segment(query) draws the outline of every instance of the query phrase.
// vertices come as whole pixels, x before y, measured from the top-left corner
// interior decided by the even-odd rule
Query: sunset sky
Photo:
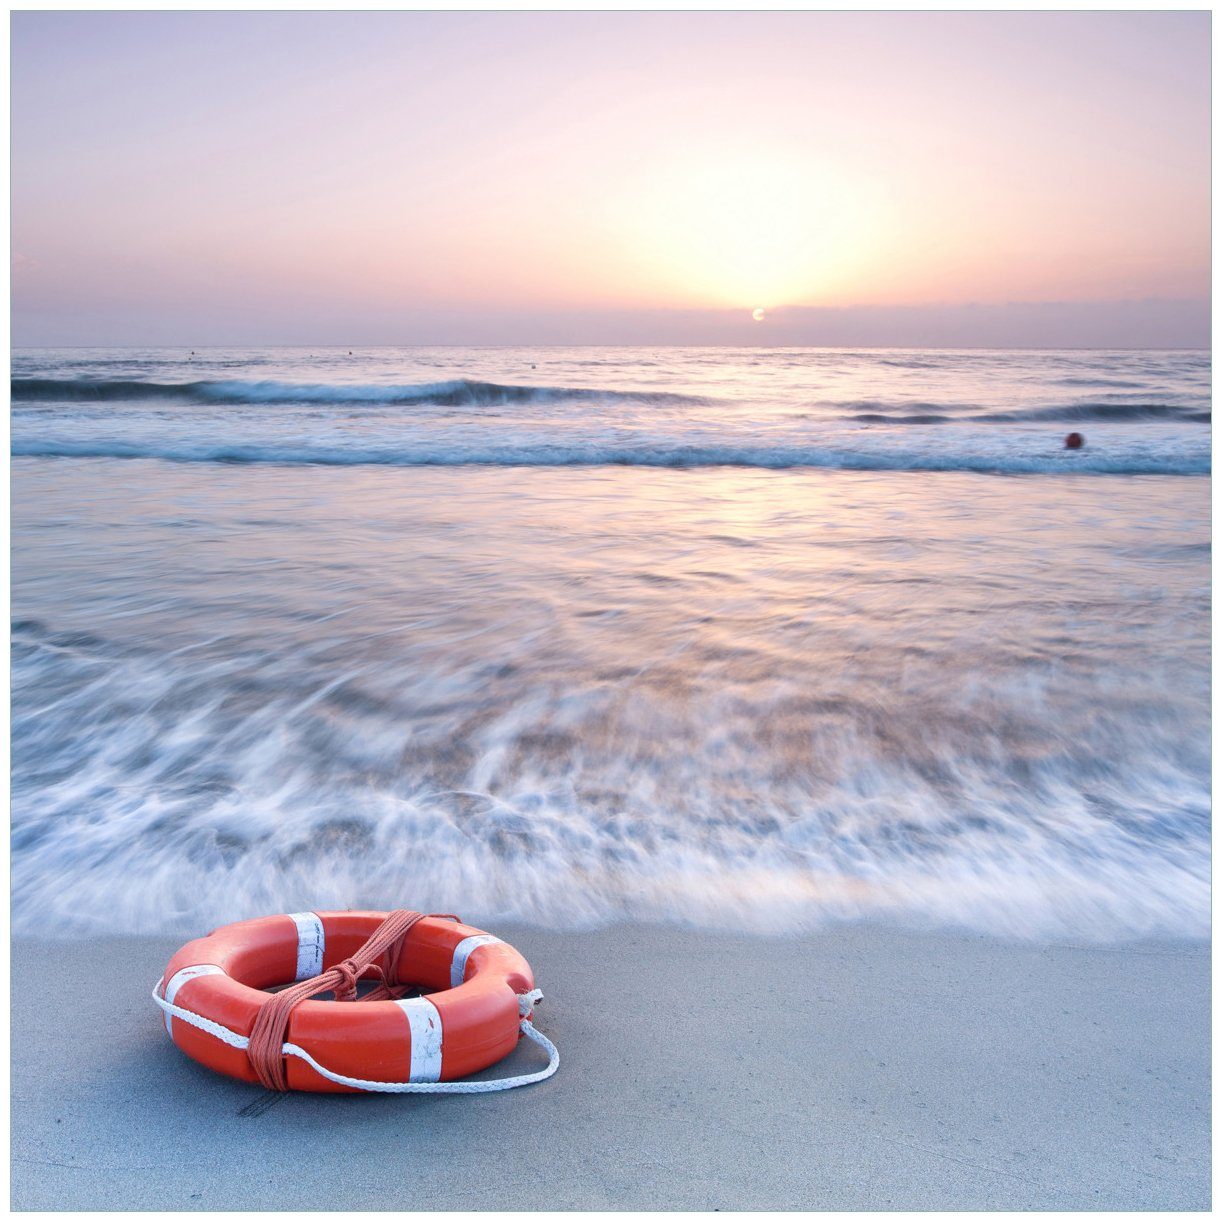
[[[13,333],[16,344],[521,342],[944,343],[1206,344],[1210,230],[1209,18],[1206,13],[303,14],[16,13],[13,17]]]

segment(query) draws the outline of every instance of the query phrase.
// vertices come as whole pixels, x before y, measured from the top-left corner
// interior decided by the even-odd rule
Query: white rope
[[[519,1025],[521,1033],[545,1050],[549,1058],[547,1066],[531,1073],[493,1080],[434,1082],[386,1082],[354,1078],[333,1072],[319,1063],[304,1049],[291,1043],[282,1044],[282,1054],[303,1060],[322,1076],[335,1083],[368,1092],[440,1094],[470,1094],[503,1091],[539,1082],[551,1077],[559,1067],[559,1052],[555,1045],[526,1018],[543,993],[536,989],[527,994],[519,995],[519,1010],[523,1016]],[[159,982],[152,992],[153,1001],[166,1013],[213,1036],[230,1047],[243,1050],[249,1047],[249,1039],[214,1021],[167,1001],[158,995]]]

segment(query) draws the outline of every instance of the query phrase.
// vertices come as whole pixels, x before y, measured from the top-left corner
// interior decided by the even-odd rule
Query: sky
[[[12,336],[15,344],[699,343],[1060,346],[1207,346],[1210,284],[1209,15],[1205,13],[155,13],[13,13],[12,18]]]

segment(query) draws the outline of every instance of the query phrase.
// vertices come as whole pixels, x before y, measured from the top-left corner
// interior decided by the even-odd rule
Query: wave
[[[1197,423],[1211,423],[1211,412],[1184,406],[1156,403],[1083,403],[1025,411],[997,412],[975,417],[976,420],[991,422],[1032,422],[1061,421],[1069,423],[1096,421],[1101,422],[1163,421]]]
[[[1056,379],[1058,384],[1066,386],[1077,386],[1094,388],[1106,387],[1118,390],[1140,390],[1144,388],[1145,384],[1141,382],[1128,381],[1110,378],[1095,374],[1084,376],[1067,376]]]
[[[949,422],[953,417],[936,413],[915,413],[904,415],[896,415],[878,412],[867,412],[858,414],[845,418],[860,423],[903,424],[932,424]]]
[[[13,402],[123,402],[161,400],[198,404],[244,405],[310,403],[333,404],[479,406],[571,400],[619,401],[643,403],[703,403],[702,398],[666,392],[503,384],[464,379],[422,384],[391,385],[373,384],[303,384],[274,381],[225,380],[167,383],[133,380],[15,378],[10,382]]]
[[[1069,423],[1092,422],[1113,423],[1166,421],[1177,423],[1211,423],[1211,411],[1191,407],[1157,403],[1083,403],[1024,410],[969,414],[956,417],[932,412],[889,413],[876,411],[857,413],[843,418],[854,422],[895,425],[912,424],[927,425],[957,420],[967,423],[1021,423],[1060,422]]]
[[[298,445],[267,441],[237,444],[182,441],[132,442],[105,440],[13,440],[11,447],[13,457],[121,459],[149,459],[188,463],[348,466],[450,467],[469,466],[510,467],[572,467],[623,466],[665,468],[735,467],[769,469],[808,468],[878,471],[1151,475],[1208,475],[1211,468],[1210,454],[1132,450],[1120,453],[1094,448],[1070,452],[1058,450],[1024,454],[948,449],[939,451],[863,450],[795,444],[763,445],[655,444],[621,445],[593,442],[566,445],[423,443],[409,449],[398,442],[377,446]]]
[[[556,663],[523,640],[504,658],[334,643],[324,655],[301,639],[215,636],[182,650],[26,618],[13,624],[13,927],[36,937],[183,931],[302,906],[388,908],[408,897],[416,908],[571,927],[627,919],[791,933],[856,919],[957,927],[1021,937],[1113,938],[1156,933],[1209,935],[1208,740],[1201,730],[1207,695],[1158,672],[1121,672],[1084,690],[1037,677],[979,685],[971,665],[937,672],[930,687],[897,685],[884,718],[855,676],[829,701],[809,699],[801,685],[749,684],[730,699],[689,671],[682,696],[638,666],[612,685],[573,673],[558,688]]]

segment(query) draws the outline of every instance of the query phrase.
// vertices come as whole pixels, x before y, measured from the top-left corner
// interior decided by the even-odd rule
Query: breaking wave
[[[1147,449],[1013,452],[964,444],[933,449],[851,449],[847,447],[792,444],[757,445],[743,444],[718,445],[647,442],[618,444],[593,441],[565,444],[423,442],[411,446],[395,440],[365,446],[355,437],[350,444],[296,444],[274,441],[238,443],[180,440],[144,441],[44,439],[14,440],[10,450],[15,457],[155,459],[186,463],[431,467],[444,466],[539,467],[626,466],[660,468],[734,467],[768,469],[812,468],[868,471],[961,472],[1016,474],[1207,475],[1212,464],[1208,452],[1186,453],[1177,448],[1161,454]]]
[[[1211,423],[1211,412],[1183,406],[1157,403],[1081,403],[1035,409],[965,414],[954,416],[936,412],[891,413],[876,411],[858,413],[844,418],[861,423],[874,423],[891,425],[947,423],[953,420],[975,423],[1007,423],[1078,422],[1123,423],[1142,422]]]
[[[296,403],[393,405],[480,406],[572,400],[691,403],[703,402],[700,398],[672,393],[504,384],[465,379],[422,384],[395,385],[326,383],[302,384],[277,381],[220,380],[173,383],[133,380],[12,378],[10,391],[14,402],[124,402],[162,400],[198,404],[292,404]]]
[[[1048,670],[984,686],[951,669],[926,691],[900,686],[882,716],[876,688],[836,683],[815,700],[798,685],[756,684],[733,695],[690,674],[683,702],[639,668],[615,682],[570,680],[559,690],[522,639],[509,661],[379,650],[361,657],[351,642],[318,646],[205,640],[178,651],[23,619],[14,624],[14,928],[23,935],[195,931],[262,912],[389,906],[405,895],[416,908],[575,927],[620,919],[655,920],[776,933],[865,918],[1029,936],[1121,937],[1162,933],[1205,937],[1209,925],[1208,736],[1184,732],[1193,697],[1127,673],[1090,690],[1073,689]]]

